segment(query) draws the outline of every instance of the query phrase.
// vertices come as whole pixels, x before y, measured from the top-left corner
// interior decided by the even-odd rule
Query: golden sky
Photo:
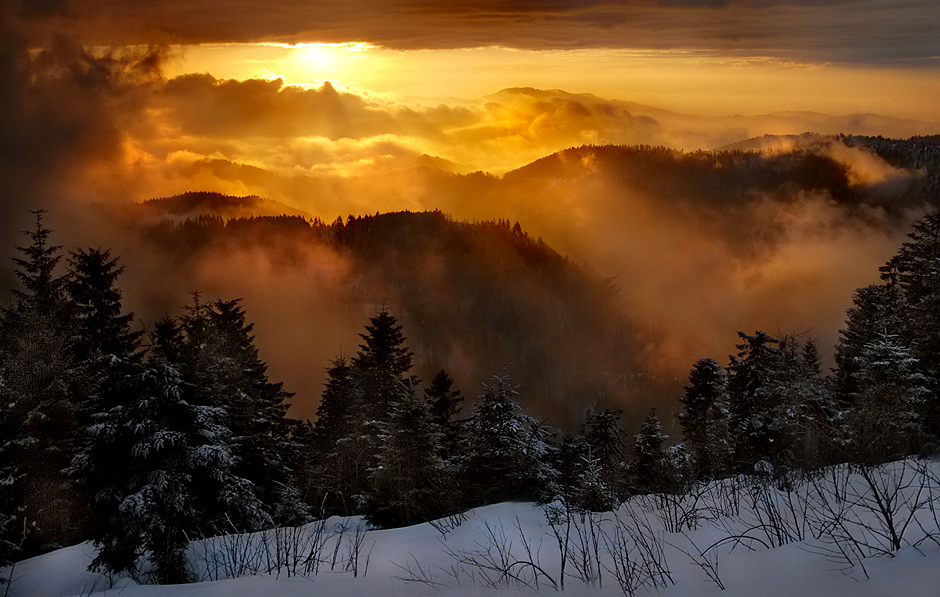
[[[207,72],[221,78],[282,78],[287,84],[315,84],[327,80],[397,97],[450,98],[474,99],[510,87],[528,87],[594,94],[607,99],[628,100],[681,112],[704,115],[757,114],[786,111],[811,111],[839,114],[873,113],[934,122],[940,121],[940,103],[934,101],[940,91],[940,77],[935,69],[904,64],[839,64],[827,62],[800,62],[767,56],[736,56],[701,50],[639,50],[598,48],[537,50],[494,47],[424,50],[396,50],[352,42],[348,43],[268,44],[211,44],[174,47],[178,57],[167,70],[171,74]]]
[[[4,191],[0,242],[13,247],[33,208],[59,209],[78,219],[88,202],[125,203],[196,190],[265,197],[322,218],[405,209],[443,209],[458,219],[512,218],[574,259],[623,280],[625,301],[644,306],[644,324],[662,334],[659,356],[673,372],[733,341],[735,329],[818,329],[831,343],[855,288],[877,279],[877,269],[903,239],[902,228],[865,228],[813,196],[787,212],[753,208],[753,217],[783,230],[784,241],[743,257],[730,242],[664,211],[654,200],[567,181],[564,194],[546,191],[538,200],[523,191],[511,204],[473,195],[444,198],[448,178],[481,170],[496,177],[568,147],[610,144],[662,145],[685,150],[717,148],[766,134],[841,133],[903,138],[940,133],[940,9],[936,0],[530,0],[467,2],[460,0],[10,0],[0,5],[0,178]],[[857,154],[838,158],[869,173],[891,171],[887,165]],[[277,318],[261,299],[250,306],[260,321]],[[650,247],[669,242],[671,250],[650,258]],[[85,241],[94,229],[63,231]],[[890,173],[902,181],[917,173]],[[702,324],[688,333],[688,321]]]

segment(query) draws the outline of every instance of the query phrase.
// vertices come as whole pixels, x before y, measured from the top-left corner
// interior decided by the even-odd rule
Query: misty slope
[[[626,405],[638,415],[656,392],[652,384],[630,375],[641,370],[637,334],[622,316],[614,285],[586,267],[573,263],[507,221],[471,224],[452,221],[439,212],[404,212],[352,218],[330,224],[289,216],[225,220],[218,216],[204,216],[179,223],[166,221],[140,229],[152,259],[160,260],[163,273],[156,279],[176,287],[175,301],[185,296],[187,287],[245,298],[250,318],[261,309],[277,309],[253,291],[252,277],[270,266],[275,293],[280,275],[286,271],[284,293],[308,292],[330,307],[309,311],[283,326],[311,326],[312,336],[290,349],[302,352],[301,374],[326,368],[328,358],[352,351],[365,318],[378,307],[386,304],[403,324],[409,347],[414,351],[418,376],[426,380],[442,367],[450,372],[466,395],[474,397],[481,381],[504,370],[520,387],[526,407],[557,425],[581,425],[586,407]],[[341,346],[319,346],[316,328],[339,313],[342,317],[358,315]],[[299,393],[297,417],[313,414],[299,403],[315,404],[321,387],[316,382],[300,385],[296,372],[281,369],[289,389]],[[213,264],[232,275],[218,277],[209,289],[198,275]],[[147,208],[177,209],[178,198],[148,202]],[[260,336],[263,354],[270,355],[269,346],[286,342],[285,338]],[[290,275],[311,279],[314,286],[291,290]],[[215,196],[212,204],[236,200]]]
[[[729,354],[735,331],[765,329],[783,334],[810,330],[823,347],[834,345],[853,290],[875,281],[877,268],[887,260],[904,240],[907,225],[940,201],[940,166],[936,147],[917,141],[807,135],[813,143],[800,145],[787,138],[755,151],[684,152],[663,147],[585,145],[552,154],[498,178],[480,173],[464,176],[428,171],[423,181],[424,201],[464,217],[481,218],[494,211],[519,221],[561,253],[590,264],[606,276],[617,276],[629,317],[645,332],[645,364],[664,375],[680,377],[701,354]]]
[[[690,364],[703,355],[731,353],[736,331],[810,332],[824,347],[834,345],[854,289],[874,282],[878,267],[896,251],[915,215],[937,203],[938,148],[918,141],[810,136],[766,139],[750,148],[762,151],[685,152],[649,146],[583,146],[553,154],[500,177],[479,173],[460,175],[426,164],[410,186],[428,204],[464,219],[518,221],[534,237],[543,237],[552,250],[503,226],[461,224],[426,214],[368,217],[343,226],[309,225],[300,218],[273,218],[222,225],[220,220],[205,219],[200,226],[161,224],[140,237],[141,221],[210,214],[275,214],[281,205],[263,200],[194,194],[148,202],[129,218],[139,242],[126,244],[131,306],[145,315],[174,313],[190,290],[201,289],[209,296],[242,296],[258,325],[259,341],[275,375],[298,393],[298,416],[309,414],[319,394],[325,362],[339,353],[353,353],[359,327],[378,303],[400,311],[425,379],[433,366],[451,368],[465,394],[475,395],[481,379],[508,366],[537,413],[578,413],[603,390],[610,403],[639,415],[652,403],[671,411]],[[598,277],[565,262],[554,251],[591,266],[619,287],[617,298],[605,295]],[[650,375],[668,382],[649,385]]]

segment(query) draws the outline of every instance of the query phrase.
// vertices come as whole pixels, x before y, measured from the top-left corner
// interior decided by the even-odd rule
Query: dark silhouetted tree
[[[424,390],[425,397],[429,405],[431,416],[442,432],[442,444],[444,451],[442,455],[445,459],[449,459],[455,455],[461,434],[462,424],[458,418],[461,411],[460,404],[463,400],[459,391],[452,389],[454,380],[442,369],[432,379],[429,387]]]
[[[388,419],[381,422],[378,436],[376,462],[369,472],[370,487],[365,504],[367,518],[373,524],[384,527],[409,525],[437,518],[452,509],[453,490],[447,482],[441,451],[442,432],[430,412],[426,402],[406,393],[393,404]]]
[[[33,554],[76,541],[80,538],[86,513],[74,487],[63,471],[69,463],[76,433],[77,394],[72,345],[74,330],[72,315],[65,293],[65,279],[55,273],[61,258],[59,246],[51,245],[49,239],[52,231],[43,225],[44,210],[35,213],[35,227],[25,234],[32,240],[28,246],[16,248],[23,256],[14,258],[15,272],[23,288],[14,291],[15,302],[12,308],[4,310],[0,333],[0,432],[5,441],[0,469],[8,471],[12,484],[8,487],[14,506],[12,511],[17,517],[14,542],[19,542],[25,528],[24,554]]]
[[[857,381],[858,395],[847,416],[848,452],[850,459],[870,464],[904,456],[917,449],[923,435],[922,405],[929,393],[924,375],[919,371],[917,360],[897,335],[883,334],[879,338],[867,344],[858,358]]]
[[[281,383],[271,382],[254,344],[253,325],[247,321],[239,300],[219,300],[202,304],[194,293],[194,301],[181,319],[183,376],[197,397],[198,403],[218,408],[223,414],[221,422],[229,432],[233,459],[233,474],[250,481],[268,519],[265,524],[300,524],[306,521],[302,504],[295,499],[299,494],[295,479],[298,467],[301,447],[295,432],[299,430],[286,415],[288,407],[286,400],[292,395],[284,390]],[[235,521],[243,530],[251,529],[254,521]],[[291,520],[273,520],[277,512],[290,516]]]
[[[592,414],[585,425],[585,439],[590,449],[591,468],[596,467],[599,479],[608,494],[617,498],[623,496],[625,489],[625,480],[627,459],[625,442],[626,434],[620,426],[620,418],[623,411],[606,409]]]
[[[725,472],[729,464],[730,448],[730,439],[728,435],[728,400],[725,375],[718,363],[712,359],[701,359],[695,363],[690,373],[689,384],[685,388],[685,395],[680,399],[685,411],[678,414],[678,419],[683,431],[685,447],[691,461],[692,475],[696,478],[714,478]]]
[[[89,537],[96,540],[115,535],[111,528],[122,524],[118,514],[121,497],[111,478],[113,471],[122,470],[130,464],[130,455],[126,450],[116,449],[105,437],[119,432],[114,425],[114,417],[138,398],[139,385],[132,381],[140,375],[141,355],[138,350],[141,333],[130,331],[131,314],[123,314],[117,279],[123,270],[109,252],[93,250],[72,252],[67,289],[71,301],[77,330],[73,344],[82,397],[78,413],[80,427],[69,471],[70,476],[78,481],[91,510],[87,527]],[[117,568],[128,570],[132,567],[135,554],[133,549],[128,550],[125,542],[118,541],[101,547]],[[124,556],[131,560],[117,563]]]
[[[465,463],[460,478],[460,486],[471,503],[478,504],[514,499],[536,500],[543,495],[553,481],[554,473],[548,463],[552,457],[552,448],[548,442],[549,431],[530,416],[521,413],[515,398],[518,394],[505,377],[496,376],[486,388],[467,423],[463,456]]]
[[[781,400],[772,381],[779,362],[778,340],[759,330],[752,336],[738,331],[739,336],[744,342],[736,346],[740,351],[728,367],[729,421],[729,432],[732,442],[734,466],[742,470],[762,459],[772,460],[776,452],[775,442],[778,434],[777,408]]]
[[[640,430],[634,437],[634,448],[633,485],[636,490],[642,492],[661,492],[674,485],[663,444],[667,438],[662,431],[662,425],[654,407],[646,418]]]

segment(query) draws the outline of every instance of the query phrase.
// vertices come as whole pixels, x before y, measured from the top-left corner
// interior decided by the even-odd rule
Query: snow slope
[[[465,516],[401,529],[366,531],[362,520],[334,518],[300,528],[198,541],[190,550],[190,562],[197,577],[210,580],[189,585],[161,586],[138,584],[128,578],[113,580],[85,571],[95,552],[90,544],[77,545],[17,563],[13,569],[9,597],[117,596],[190,597],[422,595],[554,594],[561,577],[560,539],[568,538],[564,593],[571,595],[704,595],[781,597],[795,595],[940,597],[940,463],[908,460],[868,471],[873,484],[840,466],[812,481],[794,481],[789,491],[765,478],[739,478],[700,486],[680,500],[637,496],[614,513],[569,518],[557,503],[554,533],[544,508],[530,503],[503,503],[476,509]],[[876,497],[887,497],[895,531],[900,531],[900,549],[892,550]],[[617,570],[623,578],[633,572],[633,582],[617,583]]]

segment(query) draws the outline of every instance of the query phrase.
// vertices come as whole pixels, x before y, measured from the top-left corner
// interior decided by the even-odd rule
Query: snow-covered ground
[[[614,513],[567,517],[558,503],[554,510],[527,503],[503,503],[476,509],[461,517],[399,529],[366,531],[362,520],[333,518],[307,527],[217,538],[194,543],[188,556],[195,575],[204,582],[172,586],[141,585],[128,578],[112,579],[86,571],[95,551],[90,544],[76,545],[15,564],[9,597],[118,596],[193,597],[421,595],[553,594],[561,586],[561,547],[567,544],[563,592],[570,595],[640,595],[809,596],[872,596],[940,597],[940,463],[909,460],[871,470],[868,478],[839,467],[813,481],[798,481],[787,491],[755,479],[733,479],[702,486],[680,500],[645,497],[634,498]]]

